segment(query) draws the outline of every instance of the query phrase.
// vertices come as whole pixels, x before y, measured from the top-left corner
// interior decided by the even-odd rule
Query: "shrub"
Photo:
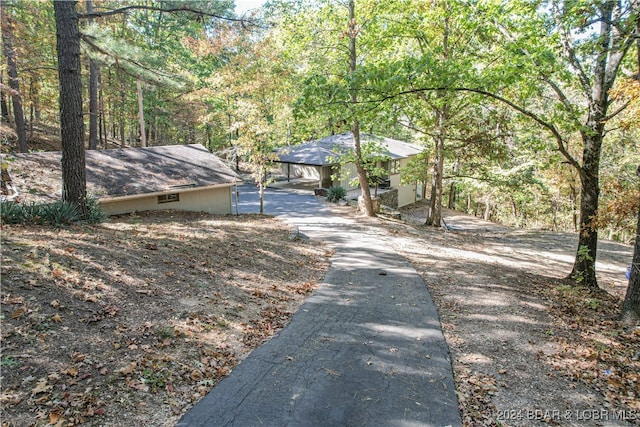
[[[68,225],[78,220],[80,216],[79,211],[76,205],[65,202],[57,202],[50,204],[46,204],[40,205],[40,224],[49,224],[58,226],[63,225]]]
[[[331,202],[336,203],[340,200],[345,198],[346,196],[346,191],[343,187],[339,186],[333,186],[335,187],[330,187],[328,191],[327,200]]]
[[[7,224],[31,224],[61,226],[71,224],[80,220],[80,213],[77,206],[71,203],[59,201],[54,203],[26,204],[18,203],[11,201],[5,201],[0,204],[0,218],[2,223]],[[98,223],[104,221],[106,216],[99,206],[95,198],[91,197],[87,201],[88,214],[85,220],[90,223]]]
[[[103,222],[106,220],[107,216],[101,208],[96,198],[90,195],[87,199],[87,207],[88,211],[86,219],[87,223],[94,224]]]
[[[3,201],[0,205],[0,216],[2,223],[7,224],[14,224],[23,222],[23,218],[25,214],[25,205],[21,205],[12,201]]]

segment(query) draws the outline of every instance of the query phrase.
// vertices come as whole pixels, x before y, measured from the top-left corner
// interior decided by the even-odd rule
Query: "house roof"
[[[217,157],[200,144],[175,145],[139,148],[130,148],[103,150],[85,150],[87,178],[87,192],[100,199],[122,197],[155,193],[169,193],[191,189],[221,185],[231,185],[238,181],[238,176]],[[8,168],[12,179],[22,195],[35,201],[60,200],[62,189],[61,152],[14,153],[9,156]]]
[[[298,145],[283,148],[277,151],[278,161],[282,163],[287,163],[320,166],[332,165],[338,163],[336,159],[340,153],[354,148],[353,134],[350,132],[330,136]],[[423,150],[415,145],[406,142],[364,133],[361,136],[361,143],[373,142],[377,142],[383,145],[388,151],[389,156],[393,159],[405,158],[419,153]]]

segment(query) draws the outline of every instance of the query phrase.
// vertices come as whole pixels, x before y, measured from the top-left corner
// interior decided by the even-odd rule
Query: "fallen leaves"
[[[463,414],[463,425],[472,426],[478,425],[487,426],[496,426],[501,425],[495,420],[495,415],[497,411],[496,407],[492,400],[492,396],[497,389],[497,382],[495,378],[486,374],[478,372],[474,372],[463,366],[455,366],[456,388],[456,392],[460,406],[464,409]]]
[[[620,300],[602,291],[564,285],[559,285],[549,291],[549,297],[553,302],[550,310],[555,316],[555,327],[561,331],[556,338],[561,345],[561,352],[548,357],[548,362],[563,375],[588,386],[603,393],[608,405],[612,408],[626,408],[631,411],[640,412],[640,360],[636,355],[640,354],[640,329],[627,330],[615,320]],[[576,334],[569,331],[581,331]]]
[[[39,380],[38,381],[35,386],[31,391],[31,396],[36,395],[40,393],[44,393],[52,389],[52,386],[48,384],[47,379],[48,378],[43,378]]]
[[[21,307],[22,308],[20,308],[16,310],[11,314],[11,318],[13,319],[17,319],[23,316],[27,311],[26,309]]]
[[[285,324],[293,310],[323,277],[328,264],[322,246],[288,240],[288,228],[276,219],[264,217],[221,217],[199,214],[162,212],[112,219],[99,226],[82,226],[55,230],[44,227],[3,227],[3,269],[0,305],[4,317],[2,332],[3,355],[2,360],[3,388],[0,397],[0,417],[5,421],[24,419],[22,424],[49,425],[172,425],[183,412],[227,375],[240,359]]]

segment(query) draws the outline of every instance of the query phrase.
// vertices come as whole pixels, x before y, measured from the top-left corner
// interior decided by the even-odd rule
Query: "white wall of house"
[[[284,163],[281,167],[283,175],[292,178],[301,178],[318,180],[319,185],[322,181],[322,187],[327,188],[333,185],[340,186],[344,188],[348,191],[360,188],[358,184],[353,184],[354,179],[357,178],[357,171],[354,163],[350,163],[342,166],[340,176],[338,180],[332,180],[331,177],[334,173],[331,166],[315,166],[291,164]],[[400,207],[416,202],[417,198],[416,194],[417,188],[417,184],[401,184],[401,177],[400,170],[407,165],[413,156],[407,158],[397,159],[398,164],[396,169],[396,173],[389,175],[390,182],[390,186],[398,190],[398,202]]]
[[[141,211],[166,210],[179,210],[201,212],[205,212],[213,214],[232,214],[232,186],[225,186],[205,189],[186,191],[177,191],[173,193],[178,195],[179,201],[168,201],[163,203],[159,203],[159,196],[163,199],[168,199],[159,195],[148,196],[141,196],[137,198],[117,199],[112,199],[108,201],[100,201],[100,206],[107,215],[114,215]],[[173,197],[167,197],[171,200]]]

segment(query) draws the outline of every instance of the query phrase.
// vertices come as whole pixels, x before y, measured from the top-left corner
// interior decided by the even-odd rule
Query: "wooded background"
[[[425,150],[406,176],[431,188],[428,198],[445,206],[513,226],[568,231],[582,230],[580,246],[587,258],[595,253],[595,234],[630,243],[634,237],[639,196],[636,169],[640,161],[640,26],[638,1],[525,1],[491,2],[393,0],[297,1],[273,0],[251,15],[236,16],[231,1],[89,1],[76,2],[81,42],[82,115],[85,129],[85,148],[92,149],[154,145],[200,143],[231,160],[237,155],[254,163],[266,162],[271,149],[354,129],[417,143]],[[59,149],[60,116],[57,32],[53,2],[2,1],[2,113],[3,129],[2,152]],[[588,267],[577,267],[589,283]]]

